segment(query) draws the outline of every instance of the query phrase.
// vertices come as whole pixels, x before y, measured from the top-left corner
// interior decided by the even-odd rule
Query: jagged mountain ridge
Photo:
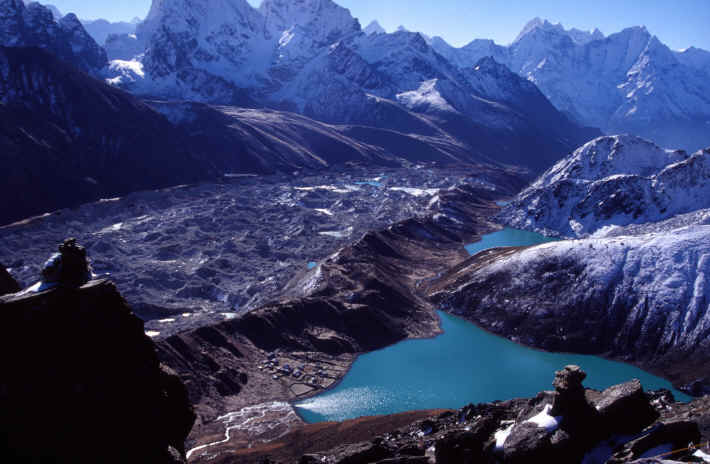
[[[597,127],[608,133],[629,132],[652,139],[661,145],[687,149],[693,151],[710,144],[707,134],[710,117],[710,88],[707,83],[710,69],[707,51],[692,48],[681,52],[672,51],[643,27],[632,27],[604,38],[599,32],[585,33],[536,19],[530,22],[511,46],[500,46],[489,40],[475,40],[462,48],[454,48],[440,38],[431,39],[433,48],[459,67],[471,67],[484,56],[491,56],[525,78],[535,83],[557,108],[586,125]]]
[[[546,156],[547,162],[589,138],[592,132],[580,129],[560,114],[540,125],[533,110],[522,104],[510,105],[527,97],[513,93],[525,86],[518,84],[508,86],[507,101],[498,101],[500,94],[486,93],[489,88],[479,86],[434,50],[421,34],[402,31],[392,34],[365,34],[349,11],[328,0],[310,0],[292,4],[269,0],[256,10],[244,0],[168,0],[154,3],[145,22],[138,27],[136,39],[116,38],[116,55],[128,60],[145,43],[145,55],[130,63],[116,62],[112,69],[117,75],[112,82],[136,94],[224,104],[255,104],[298,112],[312,118],[328,122],[394,129],[404,133],[419,132],[418,118],[405,113],[430,116],[445,122],[446,128],[467,126],[502,131],[504,139],[524,133],[526,138],[549,139],[566,146],[553,148]],[[545,105],[545,112],[556,111],[551,105]],[[512,162],[518,155],[500,160]],[[506,79],[519,79],[511,73]],[[407,119],[415,125],[402,124]]]
[[[620,226],[665,220],[674,216],[710,207],[708,192],[710,150],[703,150],[689,156],[685,151],[664,150],[646,140],[631,136],[614,136],[600,138],[590,142],[556,164],[516,197],[499,215],[500,220],[514,227],[569,237],[585,237],[607,226]]]
[[[48,51],[62,60],[67,62],[87,73],[99,76],[108,63],[106,53],[91,37],[74,14],[69,14],[58,19],[54,18],[56,13],[52,9],[35,2],[29,3],[26,7],[24,2],[20,0],[0,0],[0,46],[9,47],[38,47]]]
[[[380,25],[378,21],[374,20],[369,24],[369,25],[362,29],[364,30],[362,31],[369,35],[374,34],[386,33],[386,30]]]
[[[569,29],[565,29],[562,24],[553,24],[546,20],[537,17],[528,22],[513,42],[514,43],[521,41],[526,35],[537,29],[550,29],[568,36],[576,43],[584,45],[594,40],[599,40],[605,37],[603,33],[598,29],[596,29],[592,32],[579,30],[575,28]]]
[[[104,45],[109,37],[112,35],[133,34],[135,33],[136,27],[140,20],[135,20],[131,22],[117,21],[119,22],[111,22],[105,19],[85,20],[80,20],[88,34],[92,36],[97,43]]]

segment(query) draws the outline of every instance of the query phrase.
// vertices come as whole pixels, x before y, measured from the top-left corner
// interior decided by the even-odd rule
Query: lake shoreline
[[[607,353],[583,353],[572,351],[552,351],[526,344],[517,337],[510,337],[492,331],[472,318],[467,318],[465,314],[452,312],[451,309],[441,308],[436,310],[438,330],[428,336],[416,337],[410,337],[374,351],[358,353],[343,375],[326,389],[295,399],[289,402],[299,419],[306,423],[316,423],[321,421],[312,422],[298,405],[305,401],[337,391],[352,372],[355,365],[363,356],[389,349],[402,343],[410,341],[433,339],[446,334],[439,311],[457,319],[472,324],[477,328],[494,337],[514,344],[519,347],[540,353],[567,356],[591,356],[608,362],[619,363],[628,368],[638,369],[648,374],[671,384],[667,387],[662,388],[677,389],[673,395],[682,399],[682,401],[691,401],[691,397],[678,389],[668,377],[666,372],[659,369],[653,369],[643,364],[611,356]],[[513,246],[499,246],[503,248],[513,249],[533,246],[558,239],[546,237],[534,237],[539,234],[502,228],[502,229],[483,235],[479,241],[473,244],[484,243],[497,234],[515,233],[522,240],[521,244],[513,244]],[[470,244],[465,246],[467,252],[476,254],[487,251],[492,248],[475,249],[471,251]],[[425,409],[450,407],[442,404],[429,406]],[[503,401],[513,398],[503,397],[497,399]]]

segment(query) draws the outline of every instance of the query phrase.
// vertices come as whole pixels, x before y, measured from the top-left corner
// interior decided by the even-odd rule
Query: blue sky
[[[359,18],[363,27],[375,18],[390,32],[401,24],[411,30],[420,31],[433,36],[438,35],[455,45],[460,46],[475,38],[490,38],[501,44],[506,44],[512,41],[527,21],[535,17],[547,19],[554,23],[560,22],[568,28],[591,29],[597,27],[606,34],[616,32],[628,26],[644,25],[670,47],[678,50],[693,45],[710,51],[710,0],[595,0],[591,1],[551,0],[335,0],[341,5],[350,9],[353,15]],[[57,6],[63,13],[74,12],[80,17],[89,19],[102,17],[111,20],[129,20],[134,17],[145,17],[152,0],[122,0],[118,2],[105,0],[46,0]],[[247,0],[253,5],[258,5],[261,0]]]

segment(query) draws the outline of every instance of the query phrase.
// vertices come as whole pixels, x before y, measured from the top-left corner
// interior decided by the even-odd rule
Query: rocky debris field
[[[109,199],[57,212],[0,228],[0,258],[15,279],[27,287],[38,280],[40,267],[53,251],[53,245],[71,235],[87,248],[95,275],[111,277],[138,315],[148,322],[146,326],[152,336],[164,337],[183,329],[198,327],[233,317],[275,299],[294,276],[304,274],[345,244],[358,239],[366,232],[412,217],[423,217],[437,213],[439,193],[458,185],[468,185],[499,190],[502,197],[520,186],[518,175],[501,170],[467,165],[445,169],[420,165],[407,169],[379,169],[375,171],[356,167],[341,171],[307,172],[261,177],[232,177],[219,184],[205,184],[134,193],[122,198]]]
[[[435,308],[419,295],[418,282],[432,279],[468,256],[463,245],[496,228],[486,218],[499,209],[494,203],[502,193],[483,188],[474,188],[467,184],[439,193],[430,206],[438,212],[422,218],[407,219],[381,230],[366,233],[361,238],[333,253],[309,271],[297,274],[284,288],[283,297],[267,305],[227,321],[179,333],[158,342],[160,359],[177,372],[185,383],[198,415],[197,424],[188,442],[190,449],[218,442],[225,446],[203,448],[193,459],[209,459],[230,443],[235,450],[244,438],[230,432],[230,421],[220,419],[255,405],[299,399],[319,392],[328,382],[340,380],[357,354],[375,350],[408,338],[429,337],[439,332]],[[296,376],[296,367],[312,378],[306,384]],[[294,371],[287,375],[278,369],[288,363]],[[284,421],[293,423],[292,412],[284,412]]]

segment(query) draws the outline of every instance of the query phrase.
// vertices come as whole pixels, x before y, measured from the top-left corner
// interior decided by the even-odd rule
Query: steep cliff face
[[[106,281],[92,281],[80,288],[58,288],[40,293],[21,293],[0,298],[0,308],[3,319],[0,349],[6,355],[0,383],[0,421],[2,454],[12,462],[99,462],[123,463],[128,462],[165,463],[182,462],[185,441],[195,418],[184,387],[177,377],[159,364],[153,343],[143,332],[143,323],[131,311],[113,284]]]

